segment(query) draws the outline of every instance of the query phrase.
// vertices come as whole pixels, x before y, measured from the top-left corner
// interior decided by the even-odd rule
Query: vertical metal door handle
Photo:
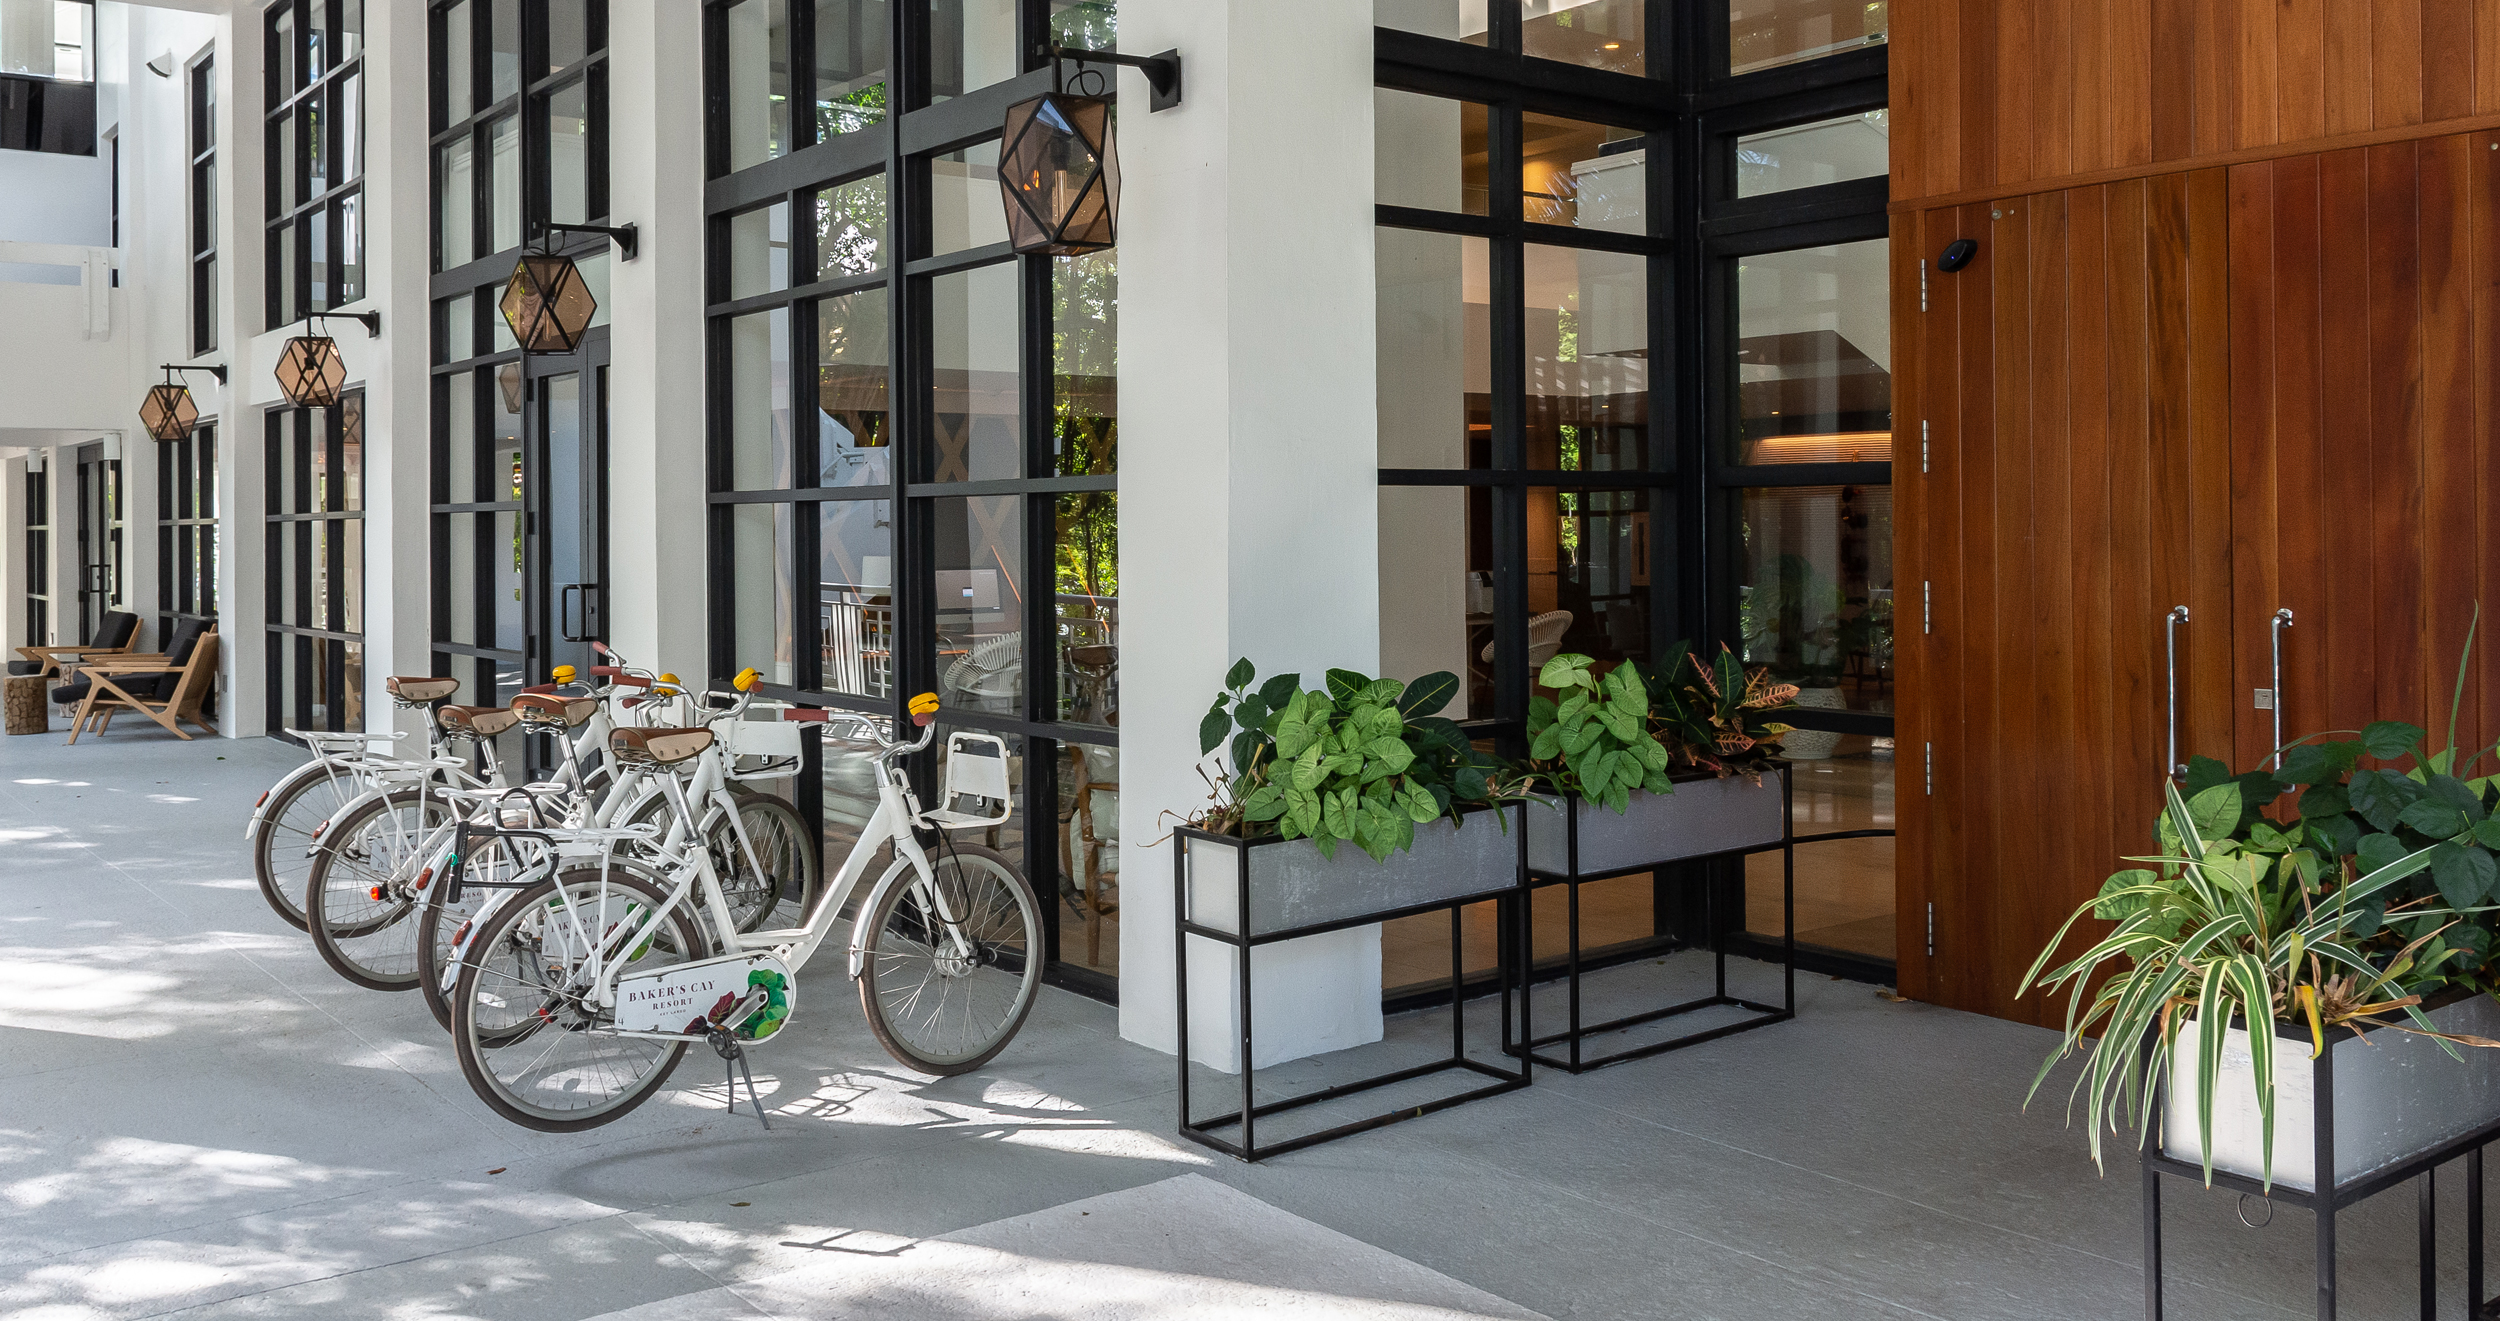
[[[569,642],[578,642],[586,639],[575,634],[571,622],[573,595],[581,590],[581,584],[566,584],[559,591],[559,633],[562,639]]]
[[[2282,682],[2283,667],[2281,634],[2284,629],[2294,624],[2294,612],[2286,607],[2277,609],[2270,622],[2270,636],[2272,657],[2271,700],[2275,754],[2274,761],[2277,770],[2283,766],[2283,722],[2284,696]]]
[[[2176,669],[2177,665],[2176,631],[2179,624],[2189,622],[2190,612],[2186,605],[2178,605],[2165,616],[2165,636],[2167,652],[2167,761],[2169,772],[2174,778],[2185,775],[2186,767],[2179,759],[2179,706]]]

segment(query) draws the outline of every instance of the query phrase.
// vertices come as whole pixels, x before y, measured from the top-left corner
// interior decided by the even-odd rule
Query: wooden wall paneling
[[[2413,543],[2420,548],[2423,590],[2424,723],[2437,747],[2444,741],[2452,703],[2461,739],[2483,729],[2481,692],[2472,685],[2457,693],[2457,669],[2476,601],[2477,494],[2472,372],[2474,348],[2471,300],[2470,216],[2471,152],[2479,146],[2468,134],[2425,140],[2418,151],[2418,216],[2421,329],[2421,522]]]
[[[2073,307],[2069,298],[2074,266],[2069,245],[2069,193],[2061,192],[2027,198],[2031,266],[2027,445],[2031,478],[2028,534],[2025,538],[2027,617],[2013,675],[2000,674],[2029,690],[2028,741],[2021,771],[2021,804],[2031,822],[2051,821],[2078,809],[2070,800],[2083,787],[2075,713],[2076,629],[2072,572],[2075,564],[2071,373]],[[2016,887],[2029,940],[2010,947],[2017,955],[2014,992],[2031,953],[2055,932],[2075,906],[2070,886],[2035,885]],[[1999,841],[2000,876],[2016,876],[2039,864],[2036,835],[2009,819]],[[2030,1022],[2056,1022],[2055,1007],[2035,996],[2021,1000]]]
[[[2068,160],[2069,171],[2105,168],[2118,163],[2110,148],[2112,83],[2112,34],[2106,22],[2109,5],[2103,0],[2078,0],[2069,11],[2072,77],[2058,89],[2069,108],[2070,130]]]
[[[2118,818],[2118,751],[2124,737],[2117,718],[2117,636],[2124,625],[2113,617],[2113,562],[2121,540],[2141,541],[2122,529],[2114,509],[2109,408],[2112,381],[2110,311],[2112,246],[2110,236],[2111,187],[2077,189],[2067,194],[2069,271],[2068,414],[2071,550],[2061,568],[2067,577],[2072,634],[2070,785],[2052,813],[2081,824],[2086,839],[2105,835],[2116,845],[2121,833],[2109,828]]]
[[[2318,138],[2326,133],[2326,0],[2284,0],[2275,13],[2277,51],[2276,118],[2279,140],[2295,141]]]
[[[2336,529],[2324,577],[2323,620],[2300,638],[2299,649],[2326,651],[2328,728],[2357,729],[2375,717],[2377,647],[2331,647],[2328,640],[2347,636],[2366,637],[2374,619],[2376,543],[2364,498],[2370,482],[2370,267],[2377,258],[2369,228],[2368,153],[2352,149],[2318,157],[2320,233],[2338,238],[2320,251],[2321,307],[2333,313],[2321,316],[2317,379],[2323,454],[2339,495],[2323,526]]]
[[[2422,514],[2422,316],[2417,145],[2409,142],[2368,149],[2369,346],[2369,534],[2378,548],[2371,643],[2378,656],[2372,719],[2391,714],[2410,720],[2427,711],[2424,584],[2419,542]]]
[[[2149,54],[2153,76],[2149,90],[2149,114],[2153,161],[2186,157],[2194,148],[2193,132],[2195,116],[2192,95],[2194,79],[2195,0],[2150,0],[2151,25]]]
[[[2280,140],[2277,107],[2280,82],[2278,74],[2278,0],[2237,0],[2235,17],[2238,39],[2236,68],[2238,101],[2234,140],[2238,147],[2264,146]]]
[[[2473,21],[2475,0],[2420,0],[2420,28],[2422,44],[2422,105],[2424,122],[2436,122],[2471,115],[2475,107]]]
[[[2156,581],[2165,549],[2157,538],[2162,495],[2154,439],[2149,203],[2157,191],[2151,181],[2137,180],[2108,186],[2107,391],[2105,409],[2110,457],[2110,502],[2113,527],[2109,559],[2114,764],[2108,835],[2099,838],[2108,857],[2127,857],[2145,842],[2152,818],[2147,807],[2166,771],[2163,615],[2178,601]]]
[[[2476,536],[2474,552],[2477,598],[2483,611],[2483,627],[2476,634],[2474,673],[2483,697],[2481,711],[2489,723],[2479,727],[2475,738],[2486,742],[2500,732],[2500,656],[2500,434],[2500,366],[2493,359],[2500,346],[2500,191],[2500,134],[2471,134],[2467,150],[2469,239],[2467,243],[2472,376],[2473,432],[2470,441],[2475,489]]]
[[[2500,0],[2473,0],[2472,7],[2475,97],[2475,112],[2489,113],[2500,109]]]
[[[2273,438],[2274,486],[2271,505],[2274,604],[2295,610],[2295,624],[2284,640],[2284,675],[2279,695],[2287,739],[2330,729],[2328,560],[2344,553],[2343,538],[2332,535],[2350,492],[2331,458],[2322,419],[2321,329],[2323,321],[2319,160],[2300,156],[2271,164],[2271,267],[2263,272],[2272,302],[2270,425]]]
[[[2272,753],[2270,712],[2262,719],[2255,712],[2255,693],[2272,686],[2270,648],[2258,641],[2268,636],[2268,620],[2281,601],[2277,571],[2277,460],[2279,441],[2274,425],[2275,302],[2274,199],[2275,162],[2263,162],[2230,169],[2229,236],[2230,465],[2232,612],[2226,626],[2234,657],[2231,710],[2250,714],[2237,722],[2232,754],[2225,758],[2235,771],[2255,767]],[[2285,531],[2295,540],[2311,533],[2296,523]]]
[[[1939,328],[1951,325],[1950,299],[1929,298],[1930,310],[1919,307],[1925,256],[1943,246],[1931,237],[1929,216],[1917,212],[1896,219],[1891,250],[1892,300],[1896,323],[1907,322],[1913,333],[1893,335],[1894,487],[1893,578],[1896,600],[1893,648],[1895,683],[1894,793],[1897,837],[1895,841],[1896,987],[1904,997],[1926,998],[1925,911],[1931,896],[1927,880],[1932,867],[1924,777],[1925,753],[1935,737],[1929,589],[1933,519],[1929,499],[1934,427],[1928,399],[1938,347],[1951,347]]]
[[[2032,76],[2025,81],[2035,117],[2033,146],[2026,178],[2050,177],[2074,171],[2073,146],[2076,111],[2074,98],[2079,82],[2076,73],[2077,44],[2074,37],[2075,0],[2032,0]],[[2087,7],[2095,0],[2079,0]]]
[[[2423,49],[2422,0],[2368,0],[2371,19],[2369,62],[2374,124],[2383,127],[2419,124],[2423,119],[2424,53]]]
[[[1973,665],[1971,679],[1986,688],[1984,727],[1968,730],[1971,748],[1988,747],[1993,769],[1971,815],[1988,820],[1987,847],[1972,854],[1973,871],[1996,882],[1987,941],[1969,957],[1990,1013],[2019,1019],[2025,1016],[2012,1002],[2012,981],[2037,945],[2028,888],[2004,883],[2036,864],[2037,780],[2040,753],[2034,703],[2032,588],[2033,447],[2030,394],[2037,370],[2032,341],[2033,261],[2031,216],[2039,199],[2023,196],[1992,210],[1989,244],[1998,251],[1994,285],[1993,470],[1984,553],[1988,556],[1989,621],[1972,630],[1973,647],[1985,653],[1986,665]]]
[[[2194,24],[2192,37],[2190,101],[2193,106],[2190,143],[2196,154],[2228,151],[2239,145],[2237,133],[2239,114],[2239,0],[2194,0]]]
[[[2034,85],[2041,71],[2034,44],[2037,25],[2033,0],[2002,0],[1995,22],[1994,75],[1995,155],[1988,178],[1997,182],[2026,180],[2041,177],[2035,165],[2037,104]]]
[[[2184,490],[2190,551],[2181,568],[2188,576],[2187,600],[2195,617],[2226,625],[2232,617],[2230,502],[2229,198],[2227,170],[2209,168],[2186,175],[2185,321],[2188,484]],[[2193,753],[2231,759],[2233,695],[2231,642],[2209,623],[2201,645],[2191,644],[2183,663],[2183,745]]]
[[[1985,187],[2000,179],[1996,158],[1999,129],[1998,84],[1998,30],[2002,0],[1963,0],[1959,8],[1958,42],[1955,48],[1958,88],[1957,137],[1948,153],[1938,158],[1933,168],[1949,168],[1957,188]]]
[[[2097,97],[2109,120],[2110,166],[2141,165],[2154,160],[2154,72],[2153,37],[2155,0],[2108,0],[2102,7],[2109,50],[2110,77],[2104,89],[2078,88],[2079,97]]]
[[[2371,49],[2372,14],[2370,6],[2360,0],[2336,0],[2326,6],[2325,82],[2326,86],[2325,123],[2329,135],[2363,131],[2376,126],[2373,108]]]
[[[1954,277],[1960,322],[1957,338],[1960,394],[1956,431],[1958,522],[1939,553],[1952,555],[1958,581],[1953,641],[1958,669],[1950,701],[1961,710],[1955,743],[1938,749],[1935,803],[1954,837],[1946,849],[1939,829],[1941,856],[1937,918],[1937,961],[1930,975],[1944,983],[1939,1002],[1990,1013],[1986,974],[1994,929],[1990,919],[1994,829],[1986,787],[1994,784],[2000,750],[1994,717],[1995,591],[1988,575],[1972,571],[1986,564],[1994,546],[1998,287],[2010,256],[1997,242],[1989,206],[1975,205],[1958,209],[1958,233],[1982,240],[1978,256]],[[1989,859],[1988,871],[1979,870],[1978,859]]]

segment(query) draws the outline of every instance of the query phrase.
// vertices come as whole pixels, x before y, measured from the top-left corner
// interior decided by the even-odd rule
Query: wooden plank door
[[[2070,911],[2147,838],[2166,756],[2165,614],[2185,604],[2179,670],[2182,752],[2228,753],[2231,737],[2228,179],[2216,169],[1921,213],[1907,266],[1927,258],[1926,308],[1905,300],[1902,430],[1924,426],[1924,471],[1901,465],[1898,582],[1922,593],[1922,626],[1902,629],[1900,989],[1911,997],[2024,1021],[2050,1021],[2057,1008],[2017,993],[2020,976]],[[1935,272],[1933,259],[1955,237],[1979,240],[1979,255],[1959,273]]]

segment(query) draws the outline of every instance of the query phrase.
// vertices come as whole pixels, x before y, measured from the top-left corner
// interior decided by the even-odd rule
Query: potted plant
[[[2287,749],[2278,769],[2235,776],[2208,758],[2192,762],[2184,789],[2166,782],[2155,853],[2110,877],[2094,900],[2078,909],[2024,977],[2025,988],[2069,997],[2063,1037],[2033,1082],[2034,1095],[2061,1059],[2083,1056],[2072,1097],[2081,1099],[2097,1164],[2103,1129],[2136,1124],[2139,1142],[2212,1178],[2216,1169],[2306,1192],[2348,1185],[2500,1119],[2500,1051],[2458,1048],[2500,1046],[2490,902],[2500,888],[2500,776],[2468,779],[2454,747],[2452,718],[2449,748],[2427,753],[2419,727],[2379,721],[2348,742],[2304,742]],[[2057,953],[2087,915],[2116,925],[2076,957]],[[2318,1134],[2315,1081],[2332,1079],[2331,1131]],[[2299,793],[2291,813],[2269,817],[2262,809],[2288,791]],[[2364,756],[2395,764],[2363,768]]]
[[[1275,675],[1254,690],[1255,666],[1238,660],[1201,725],[1202,756],[1226,750],[1230,773],[1212,777],[1216,795],[1180,831],[1193,920],[1221,931],[1254,936],[1353,919],[1513,887],[1519,880],[1518,839],[1512,832],[1528,786],[1500,760],[1475,749],[1456,723],[1437,714],[1457,692],[1457,677],[1444,671],[1407,683],[1332,668],[1323,689],[1303,690],[1298,674]],[[1250,914],[1245,932],[1238,914],[1246,891]]]
[[[1535,697],[1530,706],[1530,770],[1560,793],[1560,801],[1529,808],[1528,867],[1540,875],[1587,877],[1778,843],[1785,833],[1783,796],[1774,755],[1789,727],[1764,722],[1760,713],[1782,707],[1797,691],[1757,670],[1749,674],[1725,647],[1714,665],[1705,666],[1682,641],[1669,650],[1656,676],[1646,676],[1629,661],[1599,677],[1587,655],[1557,655],[1541,672],[1538,682],[1561,698]]]

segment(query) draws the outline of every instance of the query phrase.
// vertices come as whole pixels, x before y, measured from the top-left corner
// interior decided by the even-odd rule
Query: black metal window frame
[[[173,621],[189,618],[214,623],[217,617],[215,572],[218,560],[219,530],[216,504],[217,425],[204,419],[183,440],[158,443],[158,614],[168,636]]]
[[[491,438],[505,371],[519,371],[523,355],[517,346],[497,348],[510,339],[496,303],[524,248],[532,246],[533,225],[549,217],[553,188],[549,155],[543,148],[554,97],[578,87],[586,89],[587,127],[583,224],[608,224],[610,176],[607,83],[610,44],[606,0],[585,0],[585,51],[580,58],[533,79],[524,73],[515,92],[493,98],[493,5],[517,6],[521,69],[547,69],[550,59],[548,6],[533,0],[433,0],[428,10],[430,238],[435,273],[430,278],[432,459],[430,465],[431,644],[439,674],[469,666],[469,692],[480,702],[496,701],[498,670],[517,675],[528,659],[526,636],[520,648],[497,647],[492,562],[484,551],[495,518],[524,518],[526,501],[499,479],[493,500],[452,501],[454,457],[473,460]],[[520,159],[519,240],[478,256],[477,249],[493,245],[492,133],[505,120],[514,122]],[[470,252],[447,252],[443,223],[443,148],[464,142],[470,146]],[[468,632],[475,642],[454,641],[452,538],[455,521],[465,517],[478,524]],[[451,118],[450,13],[466,6],[471,114]],[[529,376],[604,361],[609,328],[594,323],[574,356],[532,355]],[[452,380],[469,377],[471,455],[455,457]],[[609,240],[603,236],[569,236],[557,248],[581,263],[608,260]],[[471,352],[452,358],[454,340],[464,338]],[[525,429],[534,410],[526,402],[518,411]],[[464,311],[471,323],[456,329],[449,319]]]
[[[217,146],[215,121],[214,50],[203,52],[186,67],[186,99],[188,108],[189,202],[187,219],[190,251],[190,343],[194,356],[214,351],[218,346],[218,311]]]
[[[340,127],[362,134],[362,106],[347,107],[347,99],[362,97],[364,57],[361,26],[348,26],[349,15],[361,21],[366,0],[274,0],[264,14],[264,135],[266,240],[266,328],[275,329],[362,298],[361,284],[345,297],[344,277],[350,267],[344,247],[349,209],[361,210],[361,173],[347,177],[341,165],[351,150]],[[320,298],[316,301],[313,263],[315,230],[321,237]],[[344,59],[332,58],[352,32],[357,53]],[[321,156],[322,189],[313,191],[315,155]],[[318,75],[306,79],[315,49],[322,51]],[[365,157],[360,142],[351,151],[359,166]]]
[[[941,99],[932,95],[930,0],[890,0],[886,116],[872,127],[820,139],[793,91],[789,150],[766,161],[730,172],[728,11],[741,0],[705,0],[708,444],[710,665],[716,686],[757,658],[736,655],[736,576],[731,519],[740,505],[773,504],[792,508],[789,572],[795,601],[814,601],[820,576],[819,506],[832,501],[881,501],[893,511],[892,570],[896,611],[890,697],[879,699],[824,687],[819,646],[793,646],[794,683],[760,686],[772,698],[902,719],[910,695],[939,688],[933,505],[944,499],[1008,497],[1022,502],[1024,717],[945,709],[941,723],[1023,739],[1025,858],[1018,860],[1043,903],[1047,981],[1097,998],[1116,1001],[1117,977],[1059,959],[1058,772],[1061,744],[1117,748],[1118,729],[1037,717],[1036,706],[1059,687],[1055,573],[1055,503],[1064,494],[1117,491],[1117,473],[1048,476],[1054,465],[1053,258],[1015,255],[1005,241],[941,254],[932,250],[930,164],[942,155],[999,141],[1007,107],[1050,91],[1047,47],[1053,27],[1051,0],[1017,0],[1018,75]],[[796,419],[813,409],[797,354],[815,341],[817,300],[865,290],[883,291],[888,313],[888,395],[893,480],[881,486],[737,488],[733,474],[730,324],[734,317],[787,308],[792,364],[784,405]],[[1013,263],[1018,286],[1023,478],[941,482],[934,479],[932,288],[939,278]],[[885,180],[888,208],[881,270],[730,299],[731,218],[780,204],[789,206],[792,281],[816,270],[813,229],[802,222],[818,190],[872,177]],[[788,87],[814,89],[813,4],[790,0]],[[821,832],[820,766],[812,746],[798,796],[801,810]],[[815,427],[793,427],[790,472],[820,473]],[[914,775],[931,784],[934,758]]]
[[[1728,439],[1737,434],[1738,308],[1733,266],[1746,256],[1888,236],[1886,176],[1739,198],[1734,150],[1739,137],[1887,106],[1888,47],[1880,44],[1742,75],[1729,75],[1730,27],[1726,6],[1648,3],[1645,77],[1525,56],[1519,0],[1490,0],[1483,45],[1382,28],[1375,32],[1376,86],[1486,105],[1489,153],[1487,215],[1475,216],[1379,205],[1379,226],[1485,238],[1489,243],[1492,465],[1489,469],[1382,469],[1381,486],[1489,487],[1494,545],[1494,712],[1469,724],[1514,755],[1523,751],[1528,700],[1525,495],[1529,488],[1650,490],[1651,656],[1684,637],[1706,648],[1739,643],[1740,505],[1746,488],[1891,484],[1891,463],[1738,464]],[[1647,472],[1525,471],[1523,302],[1525,243],[1639,252],[1649,256],[1650,443]],[[1532,112],[1647,131],[1649,236],[1640,239],[1525,222],[1521,207],[1521,115]],[[1891,715],[1803,709],[1783,715],[1800,727],[1889,736]],[[1702,902],[1662,874],[1657,895],[1662,926],[1698,930]],[[1718,911],[1742,933],[1742,872],[1732,865],[1711,867]],[[1881,978],[1891,965],[1817,950],[1800,954],[1800,966]]]
[[[31,466],[25,474],[25,583],[24,604],[27,645],[41,645],[51,642],[53,528],[52,524],[51,472]]]
[[[363,567],[363,390],[351,390],[336,404],[321,408],[274,407],[265,412],[264,627],[267,650],[266,731],[282,737],[288,728],[338,731],[358,727],[345,719],[345,706],[363,700],[347,667],[347,653],[356,651],[361,667],[363,583],[352,583],[357,612],[352,614],[347,537],[358,537],[357,572]],[[320,690],[333,696],[317,720],[313,708],[316,672]],[[351,484],[346,456],[351,439],[359,450]],[[316,448],[324,461],[316,469]]]

